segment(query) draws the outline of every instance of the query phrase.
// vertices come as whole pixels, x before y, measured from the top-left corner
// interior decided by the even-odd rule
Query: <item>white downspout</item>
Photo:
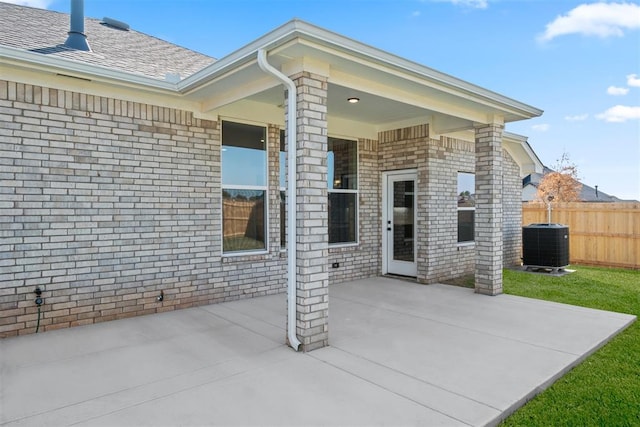
[[[287,212],[288,210],[287,227],[288,274],[287,279],[287,335],[290,344],[297,352],[301,344],[296,335],[296,284],[297,280],[296,267],[297,262],[296,213],[296,196],[297,192],[296,173],[296,130],[297,112],[296,108],[297,100],[296,87],[293,81],[268,63],[266,51],[259,48],[257,55],[258,65],[265,73],[270,74],[277,78],[287,87],[288,93],[287,135],[288,161]]]

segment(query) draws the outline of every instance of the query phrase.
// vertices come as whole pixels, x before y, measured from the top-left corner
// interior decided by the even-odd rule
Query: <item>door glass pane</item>
[[[393,184],[393,260],[414,262],[414,180],[407,181],[395,181]]]

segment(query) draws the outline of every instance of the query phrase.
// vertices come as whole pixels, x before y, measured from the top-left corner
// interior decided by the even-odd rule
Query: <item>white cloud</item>
[[[626,95],[629,91],[629,89],[620,87],[611,86],[607,88],[607,94],[617,96],[621,96]]]
[[[421,15],[421,12],[419,11],[415,11],[411,14],[413,17],[417,17]]]
[[[15,4],[24,6],[28,6],[38,8],[45,9],[54,1],[52,0],[2,0],[3,2]]]
[[[537,125],[532,125],[532,127],[531,128],[536,131],[543,132],[545,132],[549,130],[550,126],[549,124],[535,124]]]
[[[608,122],[614,122],[618,123],[625,122],[628,120],[640,120],[640,107],[628,106],[617,105],[608,109],[603,113],[596,116],[599,119],[604,120]]]
[[[565,120],[571,122],[582,121],[586,120],[589,116],[588,114],[579,114],[581,115],[565,116]]]
[[[627,85],[629,86],[636,87],[640,87],[640,78],[635,74],[631,74],[626,76],[627,78]]]
[[[447,2],[457,6],[463,6],[472,8],[483,9],[487,8],[490,0],[420,0],[421,2],[425,2],[429,1],[434,2]]]
[[[554,21],[546,25],[545,32],[537,38],[543,42],[548,41],[558,36],[570,34],[580,34],[590,36],[598,36],[603,38],[613,36],[622,36],[625,30],[631,30],[640,28],[640,5],[631,3],[601,3],[583,4],[571,10],[565,15],[557,17]]]
[[[474,8],[483,9],[487,8],[488,6],[488,0],[449,0],[455,5],[460,5]]]

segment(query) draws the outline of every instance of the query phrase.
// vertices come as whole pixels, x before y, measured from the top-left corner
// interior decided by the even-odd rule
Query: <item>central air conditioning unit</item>
[[[535,268],[550,269],[557,272],[558,270],[563,269],[569,265],[569,230],[568,226],[560,224],[531,224],[522,228],[523,256],[523,264],[525,268]]]

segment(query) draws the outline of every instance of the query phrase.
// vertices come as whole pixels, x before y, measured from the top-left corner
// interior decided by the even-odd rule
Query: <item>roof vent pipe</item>
[[[89,51],[91,50],[84,34],[84,0],[71,0],[70,29],[65,45],[70,48],[83,51]]]

